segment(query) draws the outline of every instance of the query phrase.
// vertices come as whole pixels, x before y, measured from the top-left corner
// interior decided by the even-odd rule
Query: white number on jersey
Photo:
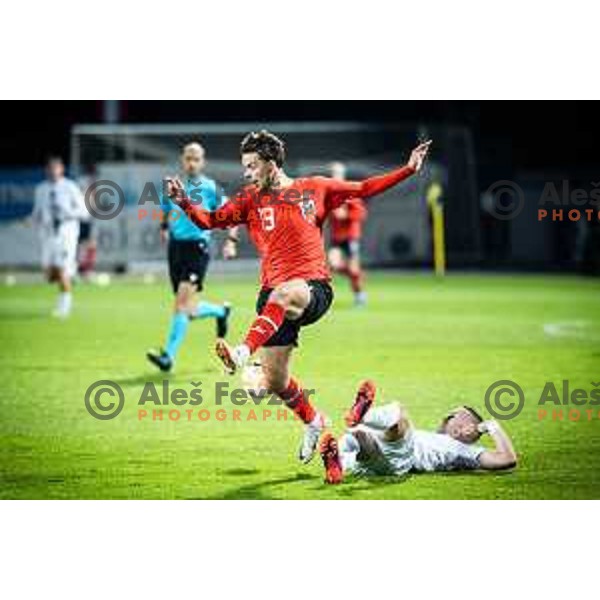
[[[272,231],[275,227],[275,213],[273,207],[267,207],[263,208],[259,208],[259,213],[261,220],[262,226],[264,231]]]

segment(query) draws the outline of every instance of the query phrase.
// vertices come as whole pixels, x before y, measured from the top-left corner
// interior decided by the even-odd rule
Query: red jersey
[[[342,206],[332,211],[329,220],[331,231],[331,238],[333,243],[337,244],[348,241],[360,239],[362,234],[362,225],[366,218],[367,212],[365,202],[359,197],[352,197],[345,202]]]
[[[246,188],[216,211],[206,211],[185,197],[180,203],[189,218],[203,229],[224,228],[246,224],[251,238],[257,247],[261,258],[261,286],[271,288],[291,279],[329,279],[330,275],[326,260],[322,232],[323,223],[332,210],[338,207],[352,197],[368,197],[382,192],[411,175],[415,171],[407,166],[385,175],[372,177],[361,182],[343,181],[321,177],[297,178],[289,186],[280,190],[262,191],[253,186]]]

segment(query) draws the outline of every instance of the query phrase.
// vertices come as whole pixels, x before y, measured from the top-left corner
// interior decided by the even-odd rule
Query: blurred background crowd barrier
[[[72,128],[69,175],[79,182],[84,192],[95,182],[105,179],[116,183],[124,191],[125,207],[113,220],[93,220],[98,247],[98,268],[121,271],[151,268],[164,262],[164,251],[157,236],[158,221],[151,218],[152,208],[159,209],[143,194],[150,182],[160,194],[163,176],[177,172],[178,151],[184,143],[199,139],[207,151],[207,173],[231,195],[242,184],[238,142],[248,131],[266,128],[284,137],[288,151],[288,172],[293,176],[312,174],[328,175],[329,163],[339,160],[346,165],[348,179],[358,179],[396,167],[407,159],[410,150],[418,140],[430,137],[435,141],[432,156],[424,173],[370,201],[362,248],[364,264],[373,267],[428,268],[432,261],[431,225],[426,199],[428,187],[435,183],[441,185],[445,217],[446,250],[449,268],[548,270],[597,272],[600,263],[599,220],[569,220],[567,213],[571,205],[569,197],[561,206],[546,206],[564,209],[563,219],[539,219],[539,200],[550,181],[559,189],[563,182],[560,173],[526,173],[508,184],[514,188],[507,191],[505,181],[481,194],[477,184],[477,158],[468,127],[436,126],[427,130],[414,125],[371,125],[355,122],[294,122],[290,123],[158,124],[112,124],[76,125]],[[33,229],[22,224],[32,208],[34,187],[43,179],[43,167],[0,169],[0,269],[30,269],[39,266],[38,240]],[[256,256],[245,235],[240,250],[241,257],[250,259]],[[591,188],[594,183],[584,180],[570,185]],[[147,208],[149,216],[139,219],[139,208]]]

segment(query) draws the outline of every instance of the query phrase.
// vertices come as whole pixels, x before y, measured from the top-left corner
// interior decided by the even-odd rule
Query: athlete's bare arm
[[[487,450],[482,453],[479,458],[480,468],[487,470],[497,470],[511,468],[515,467],[517,463],[517,457],[510,439],[506,432],[502,428],[500,424],[495,421],[489,421],[480,424],[479,428],[482,433],[488,433],[492,439],[495,445],[495,450]]]

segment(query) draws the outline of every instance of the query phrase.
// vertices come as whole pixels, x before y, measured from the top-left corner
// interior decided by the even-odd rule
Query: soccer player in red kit
[[[360,196],[348,198],[341,206],[331,211],[329,219],[331,238],[331,245],[328,256],[330,266],[333,271],[348,277],[354,294],[355,304],[358,306],[366,304],[366,295],[364,289],[364,275],[361,267],[360,256],[360,243],[362,235],[362,227],[367,215],[366,204]],[[331,165],[331,177],[342,182],[347,177],[344,163],[336,162]]]
[[[245,136],[241,144],[241,158],[247,186],[216,211],[207,211],[186,196],[181,182],[176,179],[168,180],[168,193],[183,209],[192,221],[202,228],[227,228],[245,223],[261,257],[261,286],[256,307],[258,315],[250,327],[242,344],[231,348],[223,339],[217,342],[216,352],[230,374],[242,368],[258,349],[262,348],[262,387],[275,394],[305,423],[306,427],[299,453],[300,460],[306,463],[313,457],[321,434],[326,425],[326,418],[315,409],[302,385],[290,372],[291,353],[297,344],[300,328],[316,322],[328,311],[333,299],[321,229],[328,214],[352,197],[368,198],[384,191],[415,173],[422,167],[431,142],[421,144],[413,150],[407,164],[387,174],[375,176],[359,182],[343,181],[322,177],[291,178],[284,172],[285,147],[282,140],[265,130]]]

